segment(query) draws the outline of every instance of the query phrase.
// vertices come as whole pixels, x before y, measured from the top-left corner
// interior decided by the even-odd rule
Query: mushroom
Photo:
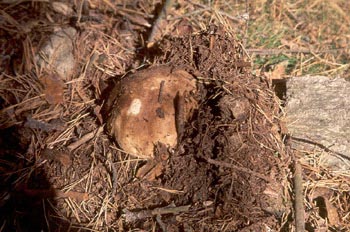
[[[177,143],[179,134],[179,126],[176,118],[187,120],[191,115],[196,106],[196,101],[189,96],[196,91],[196,83],[195,78],[185,71],[180,69],[174,70],[170,67],[164,65],[149,68],[127,76],[117,83],[111,93],[107,102],[107,108],[109,108],[109,117],[107,121],[107,128],[121,148],[126,152],[141,158],[153,159],[154,147],[159,141],[171,148],[175,147]],[[182,96],[186,97],[185,100],[178,98]]]

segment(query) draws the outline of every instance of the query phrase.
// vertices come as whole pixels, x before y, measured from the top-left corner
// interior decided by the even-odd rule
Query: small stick
[[[159,213],[156,217],[156,220],[160,226],[163,232],[167,232],[166,226],[161,219],[161,215]]]
[[[24,125],[26,127],[28,127],[32,129],[39,129],[46,132],[52,132],[52,131],[61,129],[60,126],[59,126],[44,122],[34,119],[31,117],[27,117],[27,120]]]
[[[184,205],[186,206],[172,207],[168,207],[170,206],[160,208],[156,208],[152,210],[143,210],[135,212],[124,209],[125,217],[126,222],[135,222],[135,221],[144,219],[152,217],[156,215],[171,214],[177,214],[188,211],[190,207],[190,205]]]
[[[78,141],[74,142],[67,147],[69,151],[73,151],[74,150],[83,144],[94,138],[94,136],[102,131],[103,127],[101,127],[93,131],[88,133],[81,137]]]
[[[119,10],[115,12],[119,13],[118,14],[126,18],[132,22],[139,25],[147,27],[151,27],[151,25],[143,18],[142,17],[135,14],[129,14],[123,11],[124,10]]]
[[[257,177],[264,180],[268,182],[272,182],[273,181],[269,178],[263,175],[251,170],[247,168],[238,166],[236,165],[223,162],[214,160],[210,158],[206,158],[207,162],[211,164],[213,164],[217,166],[221,166],[238,170],[239,171],[247,173]]]
[[[165,19],[171,6],[173,5],[174,1],[175,0],[165,0],[164,6],[163,7],[161,11],[152,28],[152,30],[148,38],[147,43],[147,48],[151,48],[154,44],[155,42],[155,38],[160,29],[161,22]]]
[[[112,189],[111,196],[113,197],[115,195],[117,188],[118,181],[117,172],[115,165],[112,161],[109,161],[111,166],[112,172]]]
[[[294,163],[295,168],[294,173],[294,184],[295,202],[295,206],[294,204],[295,210],[295,222],[296,232],[304,232],[305,230],[305,216],[303,200],[303,196],[302,175],[302,169],[300,164],[296,159]]]
[[[251,67],[251,62],[243,61],[236,61],[238,62],[233,62],[232,64],[233,66],[238,68],[247,67]]]

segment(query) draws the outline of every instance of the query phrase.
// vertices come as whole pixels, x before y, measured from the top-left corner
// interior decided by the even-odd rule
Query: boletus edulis
[[[125,152],[138,157],[149,159],[153,158],[154,150],[155,145],[160,142],[171,148],[175,147],[178,141],[178,137],[181,132],[182,123],[190,117],[196,106],[194,98],[190,97],[192,93],[196,93],[196,83],[195,78],[185,71],[180,69],[174,69],[164,65],[160,66],[154,66],[127,76],[120,80],[111,92],[106,104],[109,110],[109,114],[107,122],[107,127],[109,131],[119,145]]]

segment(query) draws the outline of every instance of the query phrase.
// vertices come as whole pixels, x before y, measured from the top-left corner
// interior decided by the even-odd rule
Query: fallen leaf
[[[64,93],[64,84],[61,78],[56,74],[49,74],[51,75],[46,75],[40,78],[40,82],[41,82],[44,88],[43,94],[44,93],[45,94],[45,98],[49,104],[53,104],[54,105],[58,104],[62,104],[64,99],[63,95]]]
[[[333,204],[327,199],[325,199],[325,203],[327,211],[327,217],[331,226],[339,225],[340,223],[339,214],[338,216],[337,208],[333,206]]]
[[[318,189],[317,187],[312,195],[313,200],[314,199],[318,198],[322,198],[324,202],[326,213],[327,211],[327,217],[329,224],[329,225],[333,226],[335,225],[339,225],[340,221],[337,209],[329,200],[332,195],[332,190],[325,188],[323,188],[319,187]]]
[[[278,63],[272,71],[265,73],[265,75],[269,78],[267,79],[273,80],[280,79],[284,79],[286,74],[286,69],[290,61],[286,60],[285,61]]]

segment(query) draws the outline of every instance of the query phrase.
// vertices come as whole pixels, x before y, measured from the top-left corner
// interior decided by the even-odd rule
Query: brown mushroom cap
[[[196,90],[196,84],[195,80],[190,74],[183,70],[178,70],[172,71],[168,66],[157,66],[140,71],[126,77],[119,82],[112,92],[109,100],[111,105],[110,117],[107,123],[110,131],[121,148],[128,153],[143,158],[153,158],[154,145],[160,142],[174,148],[177,142],[177,132],[175,122],[175,99],[178,93],[182,95]],[[184,108],[189,109],[194,107],[193,101],[186,101]],[[186,110],[185,118],[190,116],[189,110]]]

